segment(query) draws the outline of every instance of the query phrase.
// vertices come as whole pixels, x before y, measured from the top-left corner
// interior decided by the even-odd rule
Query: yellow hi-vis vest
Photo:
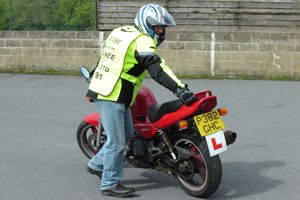
[[[132,26],[124,26],[113,30],[105,42],[105,45],[101,54],[100,60],[98,65],[95,71],[90,84],[89,89],[105,97],[110,95],[114,89],[120,77],[133,83],[139,82],[138,78],[122,72],[124,66],[124,62],[127,51],[130,45],[136,38],[142,34],[142,33]]]

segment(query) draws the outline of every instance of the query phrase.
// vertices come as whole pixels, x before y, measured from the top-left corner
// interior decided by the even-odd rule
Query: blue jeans
[[[123,175],[123,155],[126,145],[133,135],[134,131],[131,115],[130,107],[120,103],[109,101],[100,100],[96,100],[95,102],[98,108],[100,116],[100,120],[104,129],[107,139],[105,143],[99,152],[88,162],[88,166],[94,170],[103,171],[102,175],[101,186],[100,185],[101,190],[105,190],[115,186],[122,179]]]

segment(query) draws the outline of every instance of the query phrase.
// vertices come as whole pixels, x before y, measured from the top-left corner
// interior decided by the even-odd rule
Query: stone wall
[[[291,77],[300,77],[300,33],[277,33],[237,32],[219,32],[213,33],[209,32],[193,33],[176,33],[172,32],[168,34],[168,41],[164,43],[160,51],[161,54],[174,69],[177,73],[182,74],[194,75],[203,74],[234,76],[261,76],[280,77],[284,76]]]
[[[99,56],[99,46],[101,37],[99,32],[78,32],[56,31],[51,32],[39,31],[0,31],[0,71],[74,71],[78,70],[81,65],[91,66],[96,64]]]
[[[177,32],[171,29],[167,34],[167,39],[159,49],[160,56],[165,59],[167,64],[178,74],[183,75],[195,75],[246,76],[257,76],[280,77],[284,76],[300,79],[300,33],[239,32]],[[85,65],[89,67],[95,66],[99,56],[101,42],[107,36],[107,32],[56,32],[35,31],[31,32],[25,31],[0,31],[0,71],[78,71],[80,66]]]

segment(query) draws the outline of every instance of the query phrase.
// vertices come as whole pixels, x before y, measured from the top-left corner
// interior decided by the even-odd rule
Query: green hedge
[[[0,30],[96,30],[96,25],[95,0],[0,0]]]

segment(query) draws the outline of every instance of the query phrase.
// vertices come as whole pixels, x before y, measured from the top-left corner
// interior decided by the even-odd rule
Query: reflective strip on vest
[[[121,78],[126,80],[134,84],[136,84],[138,82],[138,78],[129,74],[125,73],[122,73],[121,76]]]
[[[114,88],[117,82],[120,77],[133,83],[135,83],[139,80],[137,78],[128,74],[122,72],[124,64],[126,53],[132,41],[133,41],[141,34],[138,30],[131,26],[126,26],[114,29],[105,42],[105,44],[98,66],[95,71],[90,84],[89,89],[95,92],[104,96],[110,95]]]

